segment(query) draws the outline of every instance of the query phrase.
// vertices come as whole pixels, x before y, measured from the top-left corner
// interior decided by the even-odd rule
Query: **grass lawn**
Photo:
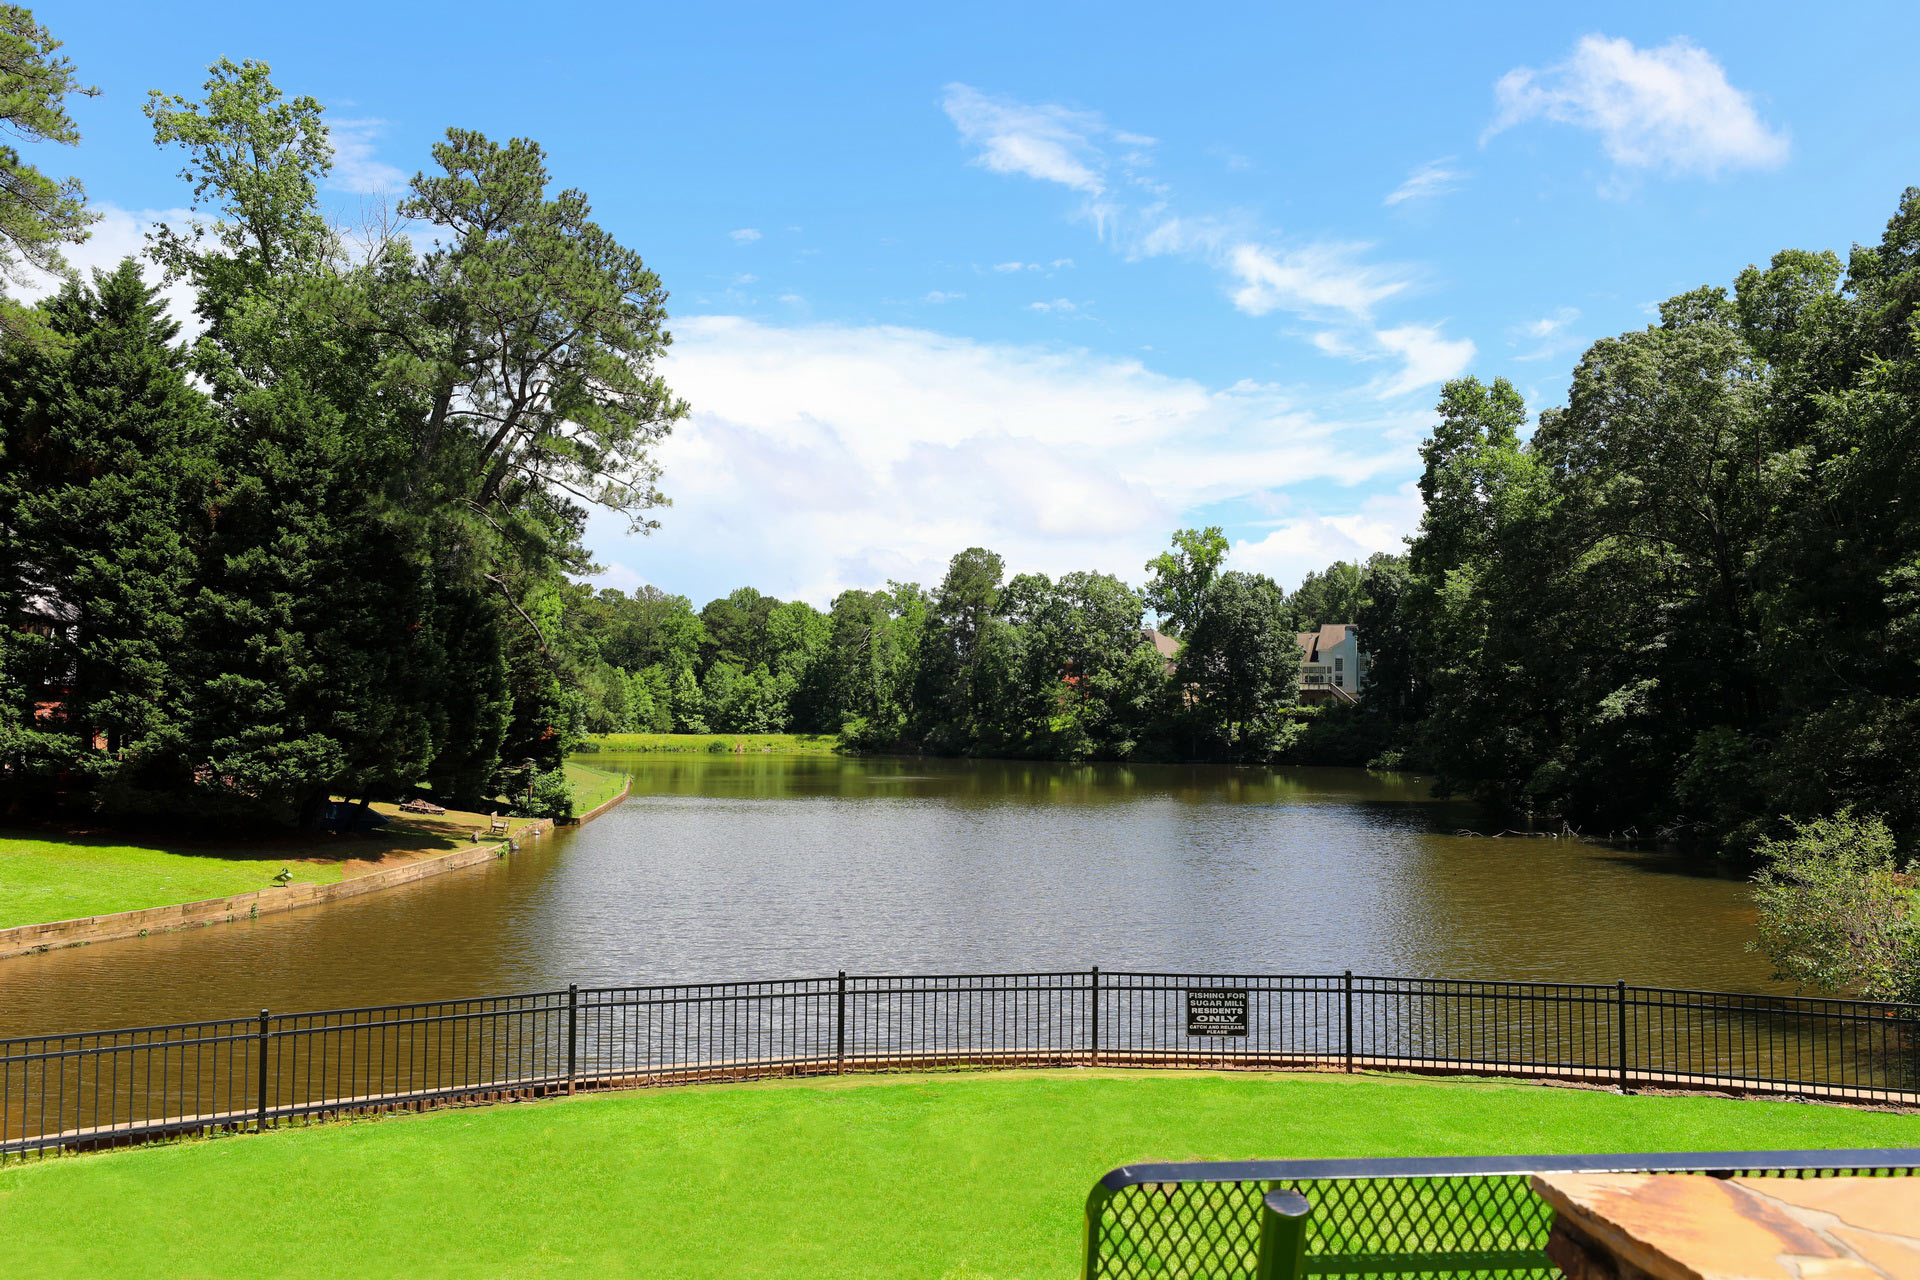
[[[570,760],[563,764],[563,770],[574,795],[576,815],[582,815],[612,799],[620,793],[626,782],[625,774],[596,768]]]
[[[1920,1145],[1920,1118],[1780,1102],[1641,1097],[1517,1084],[1366,1077],[1100,1071],[871,1077],[682,1088],[433,1113],[59,1159],[0,1170],[0,1262],[9,1276],[558,1276],[870,1278],[953,1280],[1074,1275],[1084,1196],[1107,1168],[1134,1160],[1767,1149]]]
[[[728,752],[738,747],[748,751],[793,754],[833,754],[837,749],[837,737],[830,734],[787,734],[783,733],[749,734],[712,733],[702,734],[653,733],[595,735],[591,740],[601,751],[622,753],[669,752],[707,752],[715,742],[723,743]]]
[[[0,928],[216,898],[269,886],[283,867],[294,881],[329,882],[368,871],[384,861],[431,856],[469,844],[472,829],[488,830],[487,814],[451,810],[443,816],[402,815],[394,804],[376,803],[371,807],[391,820],[368,835],[351,837],[290,832],[282,836],[237,840],[127,842],[111,836],[0,833]],[[623,776],[570,762],[565,768],[576,795],[576,812],[584,813],[618,794]],[[513,819],[515,831],[529,820]]]

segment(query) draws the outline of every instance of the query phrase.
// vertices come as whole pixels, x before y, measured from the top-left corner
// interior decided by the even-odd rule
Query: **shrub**
[[[1920,887],[1914,863],[1897,866],[1895,840],[1880,817],[1857,818],[1845,808],[1832,817],[1789,823],[1791,834],[1759,844],[1767,865],[1755,876],[1759,940],[1750,945],[1769,954],[1777,977],[1834,991],[1851,990],[1870,1000],[1920,1001]]]
[[[534,779],[530,797],[524,806],[529,816],[559,821],[572,818],[575,813],[575,803],[573,791],[562,770],[556,768],[537,774]]]

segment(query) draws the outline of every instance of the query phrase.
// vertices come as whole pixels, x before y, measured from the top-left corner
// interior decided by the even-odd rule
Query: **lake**
[[[1458,833],[1482,820],[1473,806],[1430,799],[1425,778],[1354,770],[1102,765],[770,755],[598,754],[592,764],[633,774],[633,798],[592,824],[532,844],[510,859],[341,904],[220,926],[0,961],[0,1035],[109,1027],[278,1010],[315,1009],[619,982],[872,973],[1086,968],[1262,973],[1355,972],[1418,976],[1602,980],[1728,990],[1768,990],[1768,965],[1743,949],[1754,929],[1747,886],[1670,857],[1569,840],[1475,838]]]

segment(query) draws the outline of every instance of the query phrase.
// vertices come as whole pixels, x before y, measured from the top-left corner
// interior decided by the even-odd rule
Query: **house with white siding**
[[[1303,705],[1330,702],[1354,703],[1360,701],[1367,679],[1368,656],[1360,647],[1357,629],[1351,624],[1325,624],[1316,631],[1300,632],[1296,637],[1302,651],[1297,700]]]

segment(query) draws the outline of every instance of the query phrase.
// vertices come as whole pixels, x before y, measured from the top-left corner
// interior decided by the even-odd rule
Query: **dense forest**
[[[150,266],[197,298],[190,342],[136,262],[66,285],[38,306],[7,305],[0,331],[0,703],[0,780],[15,811],[76,804],[103,811],[256,820],[309,820],[330,794],[359,798],[422,784],[452,798],[532,792],[549,806],[568,803],[556,766],[571,740],[578,694],[557,652],[569,583],[592,567],[579,538],[587,502],[623,511],[641,528],[659,501],[650,449],[686,410],[653,369],[667,343],[661,282],[595,222],[582,192],[553,192],[540,147],[451,129],[391,216],[346,232],[323,217],[318,193],[333,158],[318,102],[282,95],[263,64],[219,62],[197,100],[154,93],[144,107],[156,142],[179,156],[200,220],[149,235]],[[20,9],[5,9],[6,113],[15,129],[54,143],[77,141],[63,102],[82,88],[51,36]],[[59,267],[58,248],[86,233],[79,187],[45,178],[9,150],[0,231],[6,266]]]
[[[219,62],[196,99],[154,94],[145,106],[156,143],[179,155],[201,222],[156,230],[146,257],[0,311],[0,804],[296,822],[328,796],[535,794],[559,806],[558,759],[592,733],[814,731],[861,750],[1092,759],[1339,763],[1426,769],[1446,791],[1577,828],[1685,838],[1734,851],[1849,807],[1879,817],[1903,848],[1920,835],[1920,534],[1914,506],[1920,453],[1920,194],[1909,190],[1879,241],[1840,255],[1796,250],[1663,304],[1657,324],[1595,343],[1575,368],[1566,405],[1533,413],[1506,381],[1449,383],[1422,451],[1423,520],[1404,553],[1331,566],[1294,589],[1233,567],[1220,529],[1179,530],[1134,586],[1106,573],[1012,574],[989,549],[961,550],[939,582],[845,590],[824,610],[744,588],[703,604],[653,589],[594,591],[582,530],[590,505],[621,510],[643,532],[664,500],[652,449],[687,411],[656,370],[669,343],[662,283],[596,222],[583,192],[554,189],[538,145],[451,129],[393,211],[344,229],[323,218],[318,195],[332,157],[320,104],[280,94],[263,64]],[[58,247],[85,234],[85,194],[4,153],[0,201],[3,265],[59,268]],[[41,142],[78,142],[62,100],[85,90],[46,32],[10,9],[8,124]],[[1355,622],[1373,665],[1360,706],[1297,707],[1298,630]],[[156,289],[159,277],[192,287],[194,316],[169,316]],[[1169,655],[1142,634],[1150,625],[1178,641]]]
[[[1299,757],[1313,741],[1317,710],[1295,706],[1300,655],[1294,632],[1353,617],[1370,576],[1389,571],[1396,559],[1377,556],[1365,571],[1343,563],[1310,578],[1290,596],[1268,577],[1223,569],[1229,543],[1218,528],[1179,531],[1170,550],[1151,563],[1145,592],[1102,572],[1007,575],[1001,556],[977,547],[956,554],[939,584],[897,583],[839,594],[826,612],[742,588],[695,611],[690,600],[644,587],[632,594],[576,588],[563,621],[581,677],[581,725],[589,732],[753,733],[775,731],[836,733],[853,749],[1051,758],[1268,760]],[[1144,635],[1152,623],[1181,638],[1176,659],[1166,659]]]

